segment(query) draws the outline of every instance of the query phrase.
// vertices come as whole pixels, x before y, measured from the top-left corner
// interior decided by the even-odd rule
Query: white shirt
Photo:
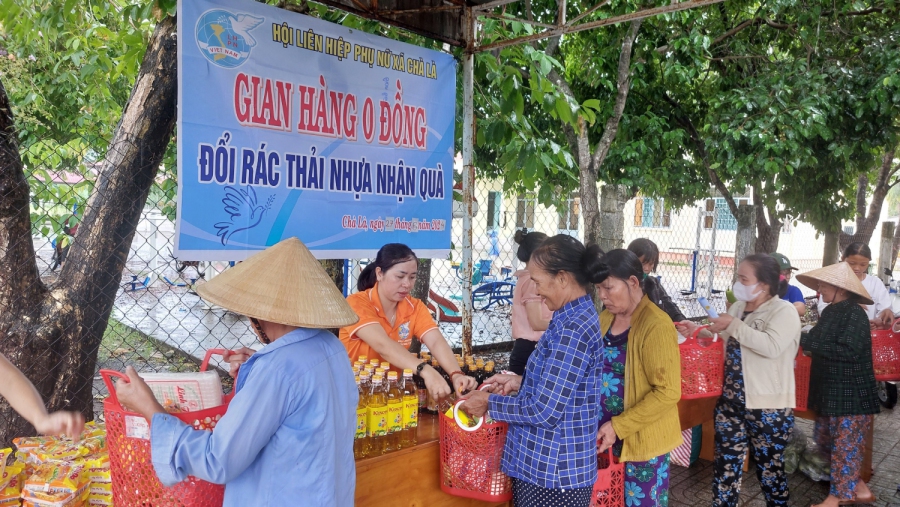
[[[887,309],[892,308],[892,301],[889,293],[881,279],[867,274],[862,282],[862,284],[869,294],[874,303],[873,305],[862,305],[867,313],[869,320],[874,320],[878,314]],[[828,303],[824,303],[820,295],[817,305],[818,309],[820,315]]]

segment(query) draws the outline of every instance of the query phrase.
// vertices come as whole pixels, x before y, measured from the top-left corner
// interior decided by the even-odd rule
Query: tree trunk
[[[344,271],[345,259],[327,259],[319,261],[321,264],[330,278],[331,278],[339,290],[343,293],[345,284]]]
[[[427,304],[429,296],[432,261],[431,259],[419,259],[415,285],[411,293],[412,297],[416,298]]]
[[[432,259],[418,259],[418,266],[415,284],[411,293],[412,297],[417,298],[427,305],[429,301],[430,283]],[[422,345],[417,337],[413,337],[412,341],[409,348],[410,352],[416,354],[420,352]]]
[[[824,238],[823,267],[831,265],[839,262],[840,255],[839,250],[839,240],[840,230],[839,225],[830,230],[825,231]]]
[[[892,242],[892,254],[890,264],[889,266],[892,271],[894,269],[898,255],[900,255],[900,222],[895,227],[894,236]],[[900,274],[895,278],[900,280]]]
[[[764,203],[762,186],[756,183],[753,187],[753,197],[754,203],[757,207],[756,219],[757,233],[756,245],[754,249],[755,253],[764,253],[768,254],[777,251],[781,231],[782,223],[779,219],[774,204],[767,206]],[[768,219],[767,221],[766,210],[768,213]]]
[[[40,282],[31,237],[27,185],[16,145],[12,118],[5,92],[0,86],[0,262],[0,340],[0,350],[31,379],[51,410],[68,409],[80,411],[92,419],[92,385],[98,349],[120,284],[122,272],[141,213],[175,126],[177,90],[175,19],[170,17],[158,24],[150,41],[136,82],[94,184],[79,231],[56,283],[48,288]],[[0,406],[0,439],[5,443],[16,436],[32,433],[33,429],[4,402]]]
[[[624,243],[624,209],[630,193],[625,185],[604,184],[601,188],[601,195],[600,204],[601,208],[600,217],[601,228],[598,244],[604,252],[623,247]]]
[[[737,231],[736,236],[734,273],[732,283],[737,279],[737,267],[742,260],[747,256],[755,252],[756,246],[756,239],[755,235],[757,207],[753,205],[747,205],[737,207],[738,212],[735,216],[737,223]]]
[[[563,126],[569,146],[579,165],[579,175],[581,210],[585,226],[584,240],[585,244],[597,243],[602,244],[604,235],[612,237],[616,232],[607,233],[602,231],[605,219],[601,216],[600,204],[597,194],[598,173],[616,136],[620,120],[623,114],[630,88],[630,66],[633,44],[640,30],[642,20],[636,20],[631,23],[622,43],[617,72],[617,93],[612,113],[606,122],[602,136],[592,154],[588,137],[588,127],[583,117],[579,117],[577,130],[567,123]],[[567,95],[574,99],[574,95],[568,83],[554,71],[548,77]],[[616,247],[621,246],[620,240]]]
[[[851,243],[860,242],[868,245],[878,225],[884,201],[892,185],[890,182],[900,166],[893,168],[893,161],[896,147],[887,149],[883,156],[867,213],[866,208],[869,181],[866,175],[860,176],[858,180],[856,203],[856,230],[852,236],[841,231],[839,235],[839,247],[841,252]]]

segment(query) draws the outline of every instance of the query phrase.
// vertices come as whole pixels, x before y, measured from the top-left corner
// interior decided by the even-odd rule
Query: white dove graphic
[[[247,43],[251,47],[257,46],[257,42],[249,32],[264,22],[264,18],[259,18],[246,14],[239,14],[235,17],[230,15],[229,20],[232,31],[237,35],[241,36]]]

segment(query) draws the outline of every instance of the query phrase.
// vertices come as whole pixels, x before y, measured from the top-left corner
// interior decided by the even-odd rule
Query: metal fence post
[[[462,329],[461,346],[463,356],[470,355],[472,350],[473,318],[472,284],[473,268],[473,222],[473,205],[475,189],[474,148],[475,139],[474,134],[475,125],[473,85],[474,87],[474,14],[470,8],[466,8],[466,39],[468,47],[463,57],[463,162],[462,189],[464,210],[462,244],[462,298],[461,305]]]

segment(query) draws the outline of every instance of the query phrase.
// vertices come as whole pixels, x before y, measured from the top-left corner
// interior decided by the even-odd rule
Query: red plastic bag
[[[625,474],[624,463],[619,463],[617,458],[612,454],[612,446],[605,455],[598,455],[598,476],[593,488],[590,507],[620,507],[625,505],[624,494],[624,476]]]
[[[715,336],[708,345],[702,344],[698,337],[699,333],[709,326],[700,326],[685,342],[679,345],[681,360],[681,375],[682,399],[694,399],[721,396],[724,382],[724,341]]]
[[[113,501],[115,505],[130,506],[157,505],[176,505],[184,507],[221,507],[224,499],[224,486],[207,482],[192,476],[171,487],[164,487],[156,476],[151,460],[151,447],[149,437],[149,424],[144,417],[136,413],[125,410],[118,401],[112,381],[113,377],[128,379],[123,374],[110,370],[99,370],[111,394],[104,402],[104,408],[112,481]],[[197,429],[212,430],[217,422],[225,413],[232,394],[224,397],[223,405],[199,411],[171,414]],[[207,353],[200,370],[205,371],[212,354],[224,355],[225,349],[210,349]]]
[[[512,480],[501,471],[501,461],[509,424],[502,422],[484,423],[484,417],[473,427],[463,426],[456,417],[449,417],[444,414],[439,414],[441,490],[451,495],[484,501],[501,502],[512,500]],[[453,406],[454,416],[456,416],[462,399]]]
[[[897,333],[892,330],[876,330],[872,332],[872,353],[875,376],[877,381],[895,381],[900,380],[900,338]]]

